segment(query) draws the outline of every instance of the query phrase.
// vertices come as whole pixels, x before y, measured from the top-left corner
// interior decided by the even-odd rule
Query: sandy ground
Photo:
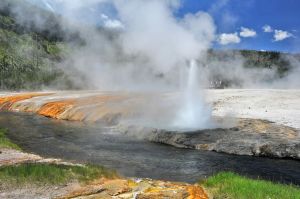
[[[230,89],[223,90],[207,90],[207,101],[213,104],[213,114],[219,116],[224,116],[228,115],[236,117],[245,118],[260,119],[264,119],[275,122],[279,124],[285,125],[299,129],[300,129],[300,90],[264,90],[260,89],[256,90],[244,90],[238,89],[234,90]]]

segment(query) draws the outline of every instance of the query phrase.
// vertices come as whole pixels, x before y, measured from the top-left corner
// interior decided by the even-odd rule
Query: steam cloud
[[[210,87],[215,79],[225,79],[235,81],[234,87],[257,88],[283,88],[300,87],[299,74],[300,76],[299,60],[292,57],[286,57],[293,65],[293,73],[279,80],[277,73],[272,69],[253,69],[244,67],[244,59],[237,53],[228,52],[230,59],[210,60],[207,51],[217,39],[215,35],[216,29],[213,19],[209,14],[201,11],[195,14],[188,14],[181,18],[176,18],[174,13],[179,9],[181,1],[177,0],[88,0],[84,1],[78,0],[55,0],[45,1],[47,7],[51,10],[55,10],[54,5],[59,5],[59,10],[67,19],[60,22],[65,29],[72,29],[79,33],[84,45],[70,42],[69,46],[71,51],[61,66],[66,72],[72,74],[73,69],[87,77],[82,80],[75,76],[73,80],[81,87],[105,90],[118,90],[159,91],[185,89],[186,85],[190,60],[196,60],[200,68],[196,71],[201,87]],[[21,24],[28,24],[28,20],[42,28],[48,25],[47,21],[33,15],[29,16],[23,13],[21,8],[16,7],[15,11]],[[93,12],[92,8],[98,4],[103,5],[96,25],[102,24],[102,28],[90,23],[84,23],[80,18],[87,10]],[[114,14],[110,15],[109,11],[113,10]]]
[[[246,62],[238,52],[227,52],[228,59],[210,60],[207,56],[207,51],[211,46],[212,42],[220,42],[220,38],[215,36],[216,29],[212,17],[203,11],[195,14],[188,14],[181,18],[176,18],[175,13],[181,5],[180,0],[97,0],[89,0],[85,1],[77,0],[28,0],[35,2],[44,3],[47,8],[60,13],[65,17],[60,22],[64,30],[72,29],[78,32],[83,41],[84,45],[78,45],[78,43],[69,43],[71,51],[61,66],[68,73],[73,74],[74,69],[87,78],[83,80],[74,75],[74,80],[79,87],[106,90],[176,90],[180,87],[185,89],[186,76],[185,71],[189,61],[193,59],[200,61],[201,72],[199,74],[202,87],[210,87],[215,79],[224,79],[239,82],[228,86],[242,88],[299,88],[299,78],[292,79],[299,74],[299,59],[291,56],[283,57],[292,64],[292,72],[280,80],[274,68],[262,69],[244,67]],[[49,25],[49,20],[45,19],[34,13],[24,12],[24,8],[17,6],[13,10],[19,22],[25,25],[34,24],[41,29]],[[95,16],[94,25],[84,20],[90,20],[90,15],[95,12],[99,12]],[[1,8],[6,3],[0,3]],[[224,42],[227,42],[224,34]]]
[[[79,30],[86,43],[84,47],[74,51],[72,56],[62,65],[72,65],[83,73],[87,75],[91,81],[93,87],[100,89],[117,90],[141,90],[149,89],[153,90],[162,89],[170,89],[177,88],[180,84],[180,75],[179,73],[180,67],[187,65],[187,60],[196,59],[205,55],[206,51],[210,46],[214,38],[215,27],[212,19],[207,13],[199,12],[194,15],[189,14],[182,19],[176,19],[173,14],[179,6],[179,1],[153,0],[155,1],[141,0],[134,0],[130,1],[114,1],[113,5],[125,29],[109,30],[114,33],[114,38],[109,38],[104,34],[100,34],[98,30],[90,26],[81,28]],[[80,9],[90,3],[100,2],[104,3],[106,1],[93,1],[83,2],[80,5],[80,1],[64,1],[65,12],[74,15],[79,15]]]

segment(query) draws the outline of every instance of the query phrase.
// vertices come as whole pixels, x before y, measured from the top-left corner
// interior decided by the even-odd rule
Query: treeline
[[[59,24],[59,17],[49,12],[44,11],[35,6],[34,6],[23,0],[1,0],[0,5],[0,10],[1,20],[0,27],[3,29],[9,30],[19,34],[29,34],[33,32],[43,38],[49,41],[62,41],[64,33],[62,28]],[[41,26],[41,23],[36,23],[38,18],[40,18],[43,24],[47,24],[47,26]],[[20,20],[14,20],[18,18]]]
[[[273,51],[266,51],[244,50],[209,50],[208,57],[209,57],[209,61],[213,61],[218,60],[216,61],[224,62],[231,61],[235,59],[241,59],[243,62],[243,66],[246,68],[263,68],[276,69],[278,73],[281,77],[285,75],[289,70],[292,67],[290,61],[289,63],[288,57],[291,56],[298,58],[297,55],[286,54],[284,53]]]
[[[10,90],[29,89],[38,89],[44,86],[49,86],[53,83],[61,81],[62,84],[67,83],[68,81],[62,70],[56,67],[63,55],[64,44],[59,42],[51,42],[33,32],[29,33],[19,33],[8,29],[0,28],[0,89]],[[6,16],[0,18],[0,24],[4,24],[8,21],[12,22],[14,20]]]
[[[291,67],[291,65],[287,58],[285,54],[279,52],[271,51],[258,51],[242,50],[240,51],[241,55],[245,58],[245,61],[244,66],[247,67],[268,68],[275,68],[280,76],[281,77],[282,77],[288,72]]]
[[[62,70],[57,67],[57,66],[62,59],[67,48],[64,42],[66,38],[65,34],[57,21],[59,18],[48,12],[42,10],[31,5],[27,5],[25,1],[13,0],[2,0],[0,3],[0,89],[3,90],[40,89],[44,87],[60,87],[65,89],[72,88],[72,83]],[[18,8],[22,9],[22,14],[24,17],[33,13],[37,15],[42,15],[41,17],[48,26],[40,27],[36,26],[34,22],[25,20],[21,23],[17,20]]]
[[[50,88],[71,89],[78,89],[79,87],[71,80],[70,76],[75,76],[71,79],[81,78],[85,78],[75,71],[75,75],[68,75],[57,66],[62,62],[69,51],[67,45],[71,40],[73,44],[78,42],[79,47],[84,44],[78,33],[61,26],[62,17],[32,5],[23,0],[0,0],[0,90],[40,89],[44,87]],[[211,63],[229,63],[233,60],[242,60],[243,68],[264,68],[276,70],[279,77],[284,77],[293,67],[289,60],[290,56],[300,61],[300,56],[285,54],[278,52],[267,52],[244,50],[209,50],[207,61],[207,66]],[[234,84],[239,85],[239,80],[225,79],[224,75],[216,73],[216,75],[212,77],[211,81],[217,83],[214,87],[224,88],[229,87]],[[99,34],[106,34],[107,38],[112,39],[119,33],[114,33],[99,29]],[[37,22],[36,19],[42,20]]]

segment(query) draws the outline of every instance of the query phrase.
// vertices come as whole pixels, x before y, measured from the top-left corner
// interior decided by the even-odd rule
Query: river
[[[104,166],[115,169],[122,175],[130,177],[138,177],[189,182],[194,182],[221,171],[232,171],[255,178],[261,178],[279,182],[290,183],[300,185],[300,161],[294,160],[265,158],[261,157],[241,156],[205,151],[186,149],[182,149],[160,144],[153,143],[127,136],[110,127],[102,127],[92,123],[87,124],[80,122],[72,122],[52,119],[37,115],[32,114],[0,112],[0,127],[8,129],[8,137],[23,148],[26,152],[32,152],[47,157],[62,158],[71,161],[103,165]]]

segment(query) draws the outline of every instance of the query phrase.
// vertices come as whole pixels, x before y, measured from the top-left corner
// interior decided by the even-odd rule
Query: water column
[[[187,75],[187,83],[185,89],[182,94],[182,104],[179,110],[178,116],[175,125],[175,127],[183,129],[202,129],[209,128],[211,125],[210,120],[211,116],[211,112],[209,108],[206,103],[205,103],[201,94],[201,89],[199,79],[200,74],[199,73],[199,68],[196,60],[190,60]]]

